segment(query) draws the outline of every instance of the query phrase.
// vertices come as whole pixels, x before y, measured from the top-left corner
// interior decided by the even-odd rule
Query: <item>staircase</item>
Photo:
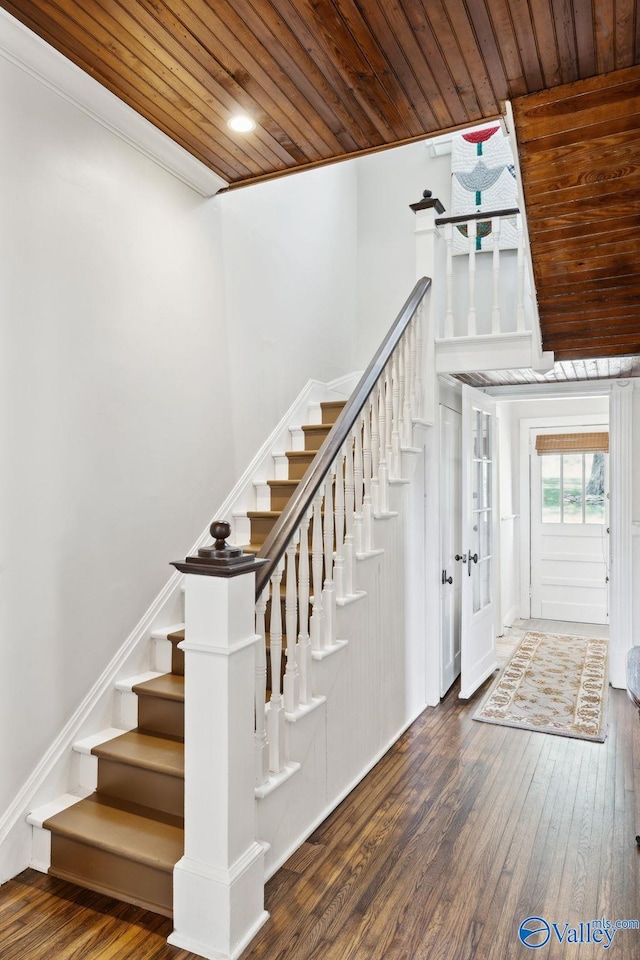
[[[297,429],[280,424],[226,504],[222,515],[234,510],[235,544],[259,556],[234,568],[234,552],[219,544],[173,564],[184,576],[186,611],[180,609],[179,581],[175,578],[150,610],[127,655],[108,676],[121,676],[149,638],[156,642],[156,670],[115,684],[122,697],[118,726],[75,743],[71,792],[32,812],[32,867],[174,918],[170,944],[203,956],[238,957],[269,916],[264,909],[264,884],[365,775],[424,709],[427,670],[425,634],[427,422],[423,418],[423,301],[432,281],[420,278],[347,402],[320,404],[319,387],[312,384],[290,410],[291,420],[313,400],[309,419],[321,422]],[[271,697],[263,713],[269,652],[273,661]],[[294,449],[283,455],[272,451],[287,445],[287,431]],[[96,698],[93,717],[104,708]]]
[[[116,684],[121,694],[136,701],[127,708],[137,716],[137,726],[132,730],[112,729],[74,745],[86,772],[83,780],[94,780],[94,791],[82,799],[71,793],[32,813],[28,819],[34,828],[34,844],[41,852],[34,857],[34,865],[47,870],[51,875],[167,916],[172,916],[174,866],[182,856],[184,845],[184,655],[178,644],[184,639],[184,627],[176,626],[164,631],[155,631],[154,639],[171,643],[171,673],[152,673]],[[267,480],[271,509],[247,511],[251,538],[244,551],[257,553],[344,405],[343,400],[321,403],[321,423],[301,427],[305,450],[287,451],[288,479]],[[270,688],[269,646],[267,634],[268,691]]]

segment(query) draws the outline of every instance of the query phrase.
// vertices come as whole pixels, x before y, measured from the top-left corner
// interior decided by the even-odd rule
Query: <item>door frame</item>
[[[532,441],[533,431],[575,427],[587,431],[591,428],[606,426],[610,428],[610,411],[609,414],[599,414],[529,418],[520,420],[520,480],[520,615],[522,619],[530,619],[531,612],[531,457],[534,452]]]
[[[462,454],[462,411],[449,403],[440,401],[438,407],[439,451],[439,483],[440,487],[439,508],[440,519],[439,542],[440,567],[444,569],[445,559],[443,552],[443,520],[450,520],[457,515],[458,535],[458,543],[451,548],[453,553],[462,550],[462,500],[461,493],[462,479],[461,472]],[[461,585],[462,581],[459,564],[453,561],[453,566],[447,565],[447,573],[454,578],[453,589],[450,597],[453,614],[454,628],[457,621],[457,668],[454,666],[454,676],[445,684],[443,675],[445,646],[444,641],[443,591],[447,589],[442,581],[440,588],[440,658],[439,671],[440,697],[442,698],[460,674],[460,661],[461,655],[460,642],[462,595]],[[452,450],[444,441],[443,420],[445,410],[459,418],[457,450]],[[458,454],[458,474],[448,481],[455,491],[453,496],[448,498],[442,493],[445,480],[445,468],[451,466],[451,453]],[[445,503],[452,504],[449,516],[445,518]]]

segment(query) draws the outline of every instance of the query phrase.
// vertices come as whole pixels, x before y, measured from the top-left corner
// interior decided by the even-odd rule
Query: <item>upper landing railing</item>
[[[503,334],[521,334],[532,330],[532,302],[525,267],[524,235],[522,217],[518,208],[507,209],[461,216],[436,218],[435,224],[442,231],[445,249],[445,286],[444,309],[441,313],[441,324],[437,336],[441,338],[492,336]]]

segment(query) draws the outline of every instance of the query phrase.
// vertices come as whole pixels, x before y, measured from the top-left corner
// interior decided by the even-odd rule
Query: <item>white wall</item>
[[[355,324],[357,285],[357,167],[352,161],[228,193],[220,198],[223,227],[227,322],[229,343],[229,369],[234,383],[243,385],[234,399],[233,426],[236,443],[236,470],[241,471],[310,377],[326,382],[355,370]]]
[[[417,279],[416,263],[415,216],[409,205],[421,201],[423,189],[431,189],[434,198],[440,199],[449,215],[451,184],[451,157],[447,155],[431,159],[426,141],[356,159],[358,175],[358,346],[361,367],[366,364],[402,306]]]
[[[536,398],[505,402],[510,412],[512,431],[511,439],[512,447],[514,486],[514,513],[521,513],[519,481],[521,467],[520,460],[520,424],[522,419],[536,419],[543,421],[557,417],[584,417],[586,425],[591,414],[608,415],[608,396],[561,397],[556,395],[545,399]],[[608,393],[608,386],[602,389]]]
[[[345,164],[205,200],[43,83],[0,57],[0,197],[1,436],[0,575],[2,658],[0,673],[0,828],[9,804],[169,578],[169,562],[185,555],[266,437],[309,377],[326,380],[351,372],[355,358],[357,274],[357,173],[355,164]]]
[[[169,561],[185,555],[232,481],[234,437],[229,420],[229,371],[215,360],[227,347],[222,308],[220,223],[215,201],[205,201],[61,97],[5,59],[0,59],[0,208],[0,312],[2,335],[1,409],[2,413],[0,577],[2,656],[0,682],[0,815],[170,575]]]
[[[633,480],[632,491],[632,524],[633,580],[634,586],[632,610],[632,621],[633,643],[639,646],[640,642],[640,390],[634,389],[632,404],[632,472]]]
[[[497,406],[498,428],[499,475],[500,584],[501,626],[510,626],[520,613],[520,541],[519,536],[520,518],[516,508],[518,497],[518,474],[516,468],[517,456],[514,452],[514,440],[517,448],[517,439],[514,438],[512,404],[500,403]]]

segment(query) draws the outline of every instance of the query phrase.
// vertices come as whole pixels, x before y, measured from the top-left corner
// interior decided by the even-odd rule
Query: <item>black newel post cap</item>
[[[237,558],[243,555],[242,548],[232,548],[226,542],[226,538],[231,534],[231,527],[229,523],[225,521],[214,521],[210,527],[210,533],[215,542],[212,546],[207,546],[199,548],[198,553],[198,557],[214,560],[229,560]]]
[[[198,548],[197,556],[188,556],[184,562],[172,562],[173,567],[184,573],[218,577],[231,577],[257,569],[269,561],[265,559],[258,559],[252,554],[245,554],[241,547],[232,547],[227,544],[226,539],[231,533],[231,525],[225,521],[214,521],[210,527],[210,533],[214,540],[214,544]]]
[[[435,208],[436,212],[441,215],[446,211],[439,199],[432,197],[432,191],[425,189],[423,192],[423,196],[422,200],[414,204],[410,204],[410,208],[415,212],[421,210]]]

